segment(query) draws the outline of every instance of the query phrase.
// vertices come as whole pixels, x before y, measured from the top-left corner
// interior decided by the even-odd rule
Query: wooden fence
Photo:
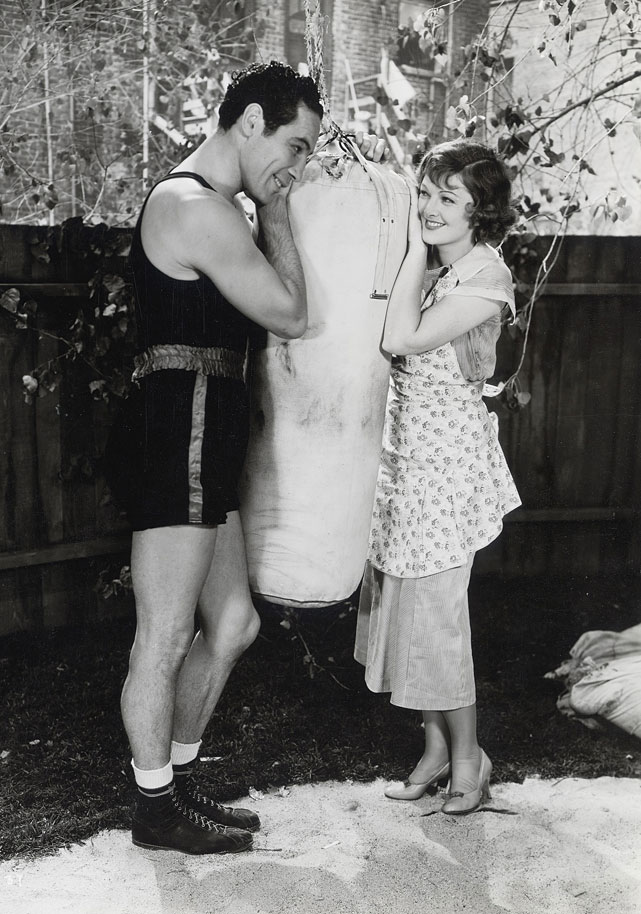
[[[509,516],[503,536],[477,556],[476,571],[509,575],[614,573],[640,569],[641,439],[641,238],[567,237],[545,291],[536,306],[521,379],[532,400],[523,410],[510,411],[501,400],[489,405],[499,413],[502,442],[525,506]],[[57,391],[26,405],[20,378],[59,354],[61,344],[46,333],[64,334],[81,305],[89,306],[89,283],[99,265],[122,273],[123,257],[103,258],[115,236],[126,242],[127,231],[77,227],[71,232],[0,225],[0,294],[13,287],[37,302],[37,331],[16,329],[12,317],[0,308],[0,395],[2,399],[0,433],[0,634],[70,623],[106,609],[93,590],[101,569],[127,563],[129,540],[128,528],[108,500],[99,459],[113,414],[111,406],[91,401],[86,377],[73,366]],[[517,365],[524,338],[505,332],[501,339],[496,379],[506,378]]]

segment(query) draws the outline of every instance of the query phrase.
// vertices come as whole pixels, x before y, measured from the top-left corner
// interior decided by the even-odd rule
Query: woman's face
[[[436,246],[443,262],[452,262],[465,254],[474,246],[473,231],[469,221],[469,214],[473,205],[473,198],[457,175],[452,176],[447,186],[436,186],[426,174],[419,189],[419,199],[418,208],[422,226],[422,236],[424,243]]]

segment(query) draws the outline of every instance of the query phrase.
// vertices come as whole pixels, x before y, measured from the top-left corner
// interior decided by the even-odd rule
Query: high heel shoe
[[[481,803],[491,798],[489,783],[492,770],[492,764],[485,752],[481,749],[481,759],[479,767],[478,784],[477,788],[466,793],[458,792],[450,792],[447,799],[442,808],[443,813],[451,815],[461,815],[473,812],[479,808]]]
[[[445,786],[450,772],[450,763],[448,762],[425,782],[417,783],[413,783],[407,780],[400,786],[391,785],[386,788],[384,792],[386,796],[393,799],[406,800],[416,800],[423,796],[426,791],[433,785]]]

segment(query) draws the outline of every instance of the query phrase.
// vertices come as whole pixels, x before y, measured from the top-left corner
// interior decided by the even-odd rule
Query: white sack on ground
[[[547,674],[547,678],[561,679],[565,682],[566,690],[559,698],[557,704],[560,710],[570,716],[578,715],[582,722],[599,725],[593,718],[603,718],[623,729],[634,736],[641,737],[641,624],[619,633],[611,631],[595,631],[587,632],[579,638],[570,651],[570,659],[553,672]]]

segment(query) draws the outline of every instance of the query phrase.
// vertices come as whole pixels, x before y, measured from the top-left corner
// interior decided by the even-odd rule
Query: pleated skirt
[[[421,578],[399,578],[385,573],[367,563],[359,604],[354,655],[356,660],[365,666],[365,681],[371,692],[391,692],[390,700],[393,705],[416,710],[450,710],[471,705],[476,700],[467,591],[473,559],[473,554],[466,564]]]

